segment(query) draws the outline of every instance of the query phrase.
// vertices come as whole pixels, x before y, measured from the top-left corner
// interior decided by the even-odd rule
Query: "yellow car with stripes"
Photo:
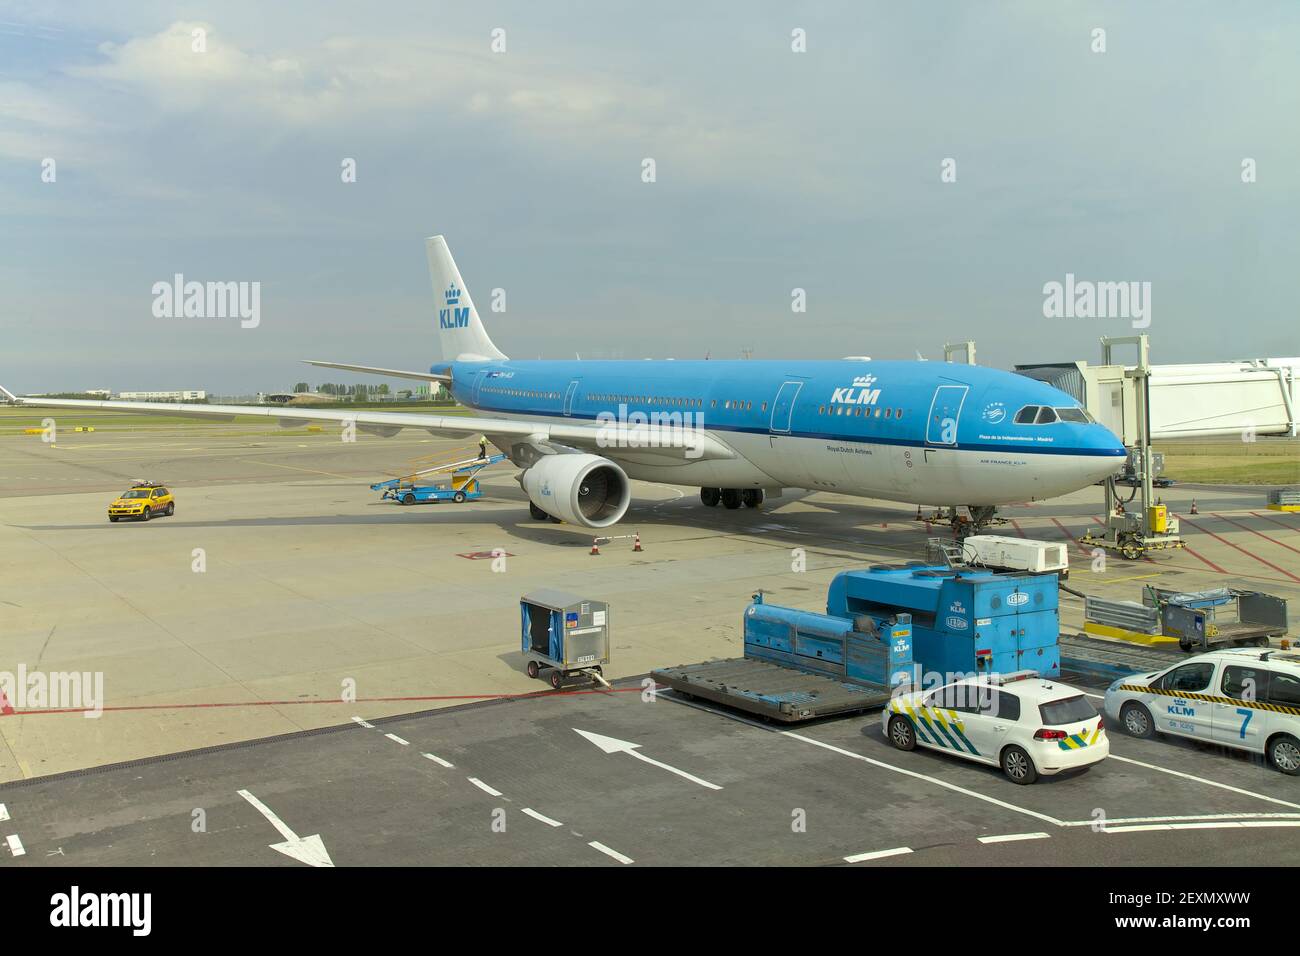
[[[1038,777],[1091,766],[1109,756],[1109,745],[1101,715],[1085,695],[1056,681],[1041,678],[1036,671],[1028,670],[1005,675],[992,675],[967,678],[935,688],[896,695],[882,712],[882,727],[888,740],[899,750],[911,751],[919,746],[948,752],[967,760],[999,767],[1012,782],[1023,785],[1035,782]]]
[[[1229,648],[1186,658],[1164,670],[1117,679],[1105,692],[1104,713],[1131,735],[1143,739],[1165,734],[1191,738],[1264,755],[1274,768],[1289,775],[1300,775],[1300,652],[1255,648]]]

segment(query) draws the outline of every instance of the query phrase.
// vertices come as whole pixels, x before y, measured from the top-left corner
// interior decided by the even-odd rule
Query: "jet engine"
[[[625,472],[617,464],[603,457],[587,454],[549,454],[541,457],[519,476],[520,483],[533,504],[550,515],[568,522],[590,528],[606,528],[622,519],[630,504],[630,482]]]

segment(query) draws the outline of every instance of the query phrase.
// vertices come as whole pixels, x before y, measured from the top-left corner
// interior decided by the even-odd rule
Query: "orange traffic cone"
[[[1199,514],[1197,504],[1195,499],[1193,499],[1191,505],[1190,510],[1190,514],[1195,515]]]
[[[598,539],[594,538],[593,539],[590,555],[600,555],[600,552],[598,544]]]
[[[639,532],[635,532],[634,535],[634,543],[633,552],[642,552],[643,550],[640,539]]]

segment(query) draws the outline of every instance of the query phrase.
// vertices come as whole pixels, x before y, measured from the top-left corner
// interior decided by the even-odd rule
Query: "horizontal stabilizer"
[[[431,382],[449,383],[453,380],[450,375],[444,373],[418,372],[312,360],[302,360],[307,364],[319,367],[331,368],[390,377],[410,379]]]

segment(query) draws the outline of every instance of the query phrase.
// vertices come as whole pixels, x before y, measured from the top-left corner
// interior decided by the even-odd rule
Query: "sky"
[[[0,2],[0,383],[17,392],[201,388],[224,395],[365,377],[302,367],[303,358],[422,370],[441,357],[422,238],[444,234],[495,343],[513,358],[739,358],[941,358],[944,343],[975,339],[981,365],[1100,359],[1099,336],[1133,334],[1131,318],[1045,316],[1045,284],[1067,280],[1148,283],[1152,356],[1158,364],[1300,354],[1295,288],[1300,252],[1300,8],[1290,2],[748,2],[202,3]],[[155,315],[155,282],[259,282],[260,312],[255,328],[234,318]],[[490,312],[491,289],[505,290],[505,312]],[[356,182],[343,182],[344,161],[355,160]],[[793,311],[793,289],[804,289],[805,311]]]

